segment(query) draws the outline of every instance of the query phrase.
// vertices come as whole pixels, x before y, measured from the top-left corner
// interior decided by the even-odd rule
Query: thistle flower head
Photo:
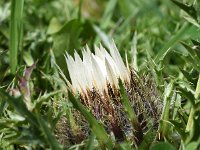
[[[113,41],[109,49],[109,53],[101,44],[99,47],[95,46],[95,53],[93,54],[88,47],[84,48],[82,51],[82,59],[76,51],[73,57],[67,54],[65,56],[69,73],[71,79],[71,83],[69,85],[74,93],[75,94],[79,93],[81,103],[88,109],[89,109],[94,116],[97,120],[102,122],[106,131],[117,139],[117,141],[122,141],[126,139],[133,139],[135,144],[139,144],[143,139],[144,135],[148,129],[152,128],[156,131],[158,126],[158,122],[160,117],[161,111],[161,105],[159,97],[157,94],[156,89],[152,81],[148,78],[146,76],[140,77],[131,69],[125,65],[116,46]],[[80,127],[79,133],[76,132],[69,135],[72,136],[73,134],[73,139],[80,139],[75,142],[79,142],[89,135],[89,126],[82,115],[76,111],[73,110],[76,122]],[[124,108],[124,103],[122,102],[122,98],[118,84],[119,79],[121,80],[125,90],[130,108],[135,115],[134,120],[131,120],[127,114],[126,108]],[[70,122],[67,126],[70,126]]]

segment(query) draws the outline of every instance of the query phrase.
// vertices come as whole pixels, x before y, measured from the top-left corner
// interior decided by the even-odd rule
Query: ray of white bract
[[[120,73],[120,77],[123,81],[125,80],[129,81],[129,75],[128,70],[125,66],[122,59],[116,46],[113,40],[112,46],[111,44],[109,51],[110,50],[111,55],[115,62],[118,67]]]
[[[72,57],[67,54],[66,55],[65,57],[68,69],[72,84],[73,90],[78,90],[79,92],[80,88],[78,84],[78,78],[76,78],[75,73],[75,63]]]
[[[91,53],[87,45],[85,50],[84,48],[82,52],[83,56],[82,60],[76,51],[74,57],[74,60],[72,56],[67,55],[65,56],[69,73],[71,80],[74,93],[75,92],[86,92],[86,90],[91,90],[94,88],[98,89],[101,93],[104,90],[108,91],[107,90],[107,83],[108,83],[113,87],[118,87],[118,81],[119,77],[124,83],[125,81],[129,82],[129,72],[127,68],[126,68],[122,59],[118,51],[118,50],[113,42],[111,46],[110,47],[110,55],[101,44],[100,47],[95,46],[95,54]]]

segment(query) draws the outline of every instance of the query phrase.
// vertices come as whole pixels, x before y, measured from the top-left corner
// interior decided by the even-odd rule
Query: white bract
[[[101,44],[100,47],[95,46],[95,54],[91,53],[90,49],[87,46],[82,52],[83,56],[82,60],[76,51],[74,57],[74,58],[66,53],[66,60],[70,77],[71,79],[72,84],[71,86],[74,92],[86,92],[87,90],[91,90],[95,88],[101,92],[103,92],[103,90],[107,90],[107,87],[108,83],[113,87],[118,87],[118,81],[119,77],[123,82],[129,82],[130,78],[129,73],[129,69],[125,66],[123,61],[116,46],[113,42],[109,49],[110,53],[110,55]]]

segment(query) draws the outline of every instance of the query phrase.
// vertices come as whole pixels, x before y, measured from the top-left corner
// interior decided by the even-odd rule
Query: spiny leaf
[[[193,116],[192,115],[193,122],[191,130],[189,133],[189,137],[188,137],[186,142],[188,145],[189,142],[198,141],[200,136],[200,111],[199,110],[195,110],[197,111],[194,111]]]
[[[187,13],[193,18],[196,20],[197,20],[197,13],[194,7],[195,6],[189,5],[187,5],[176,0],[172,0],[172,2],[178,6]]]
[[[183,42],[180,43],[186,48],[186,49],[189,53],[192,60],[191,59],[191,63],[194,65],[195,69],[197,69],[200,73],[200,64],[199,66],[200,62],[200,56],[199,58],[200,55],[198,53],[200,52],[196,51],[196,50],[185,43]]]
[[[144,136],[144,139],[140,145],[139,144],[138,150],[144,150],[148,149],[153,142],[155,138],[156,134],[151,128]]]
[[[195,98],[193,94],[189,91],[187,91],[187,90],[180,87],[177,88],[180,93],[180,95],[184,97],[190,101],[193,107],[195,106]]]
[[[195,46],[199,46],[200,48],[200,42],[199,42],[195,40],[191,40],[192,42]]]
[[[195,81],[192,77],[191,79],[191,74],[187,71],[179,68],[182,73],[187,80],[192,83],[195,83]]]
[[[39,108],[41,107],[42,103],[49,100],[50,98],[51,97],[61,92],[60,90],[56,90],[58,91],[54,91],[49,93],[44,93],[44,95],[43,95],[36,100],[33,107],[38,109]]]
[[[200,62],[200,58],[195,56],[199,56],[197,55],[197,51],[194,51],[196,50],[192,47],[183,42],[180,43],[188,50],[188,51],[191,55],[192,58],[195,59],[196,62]]]
[[[186,126],[183,122],[179,122],[175,120],[169,120],[170,124],[171,123],[181,136],[183,141],[185,141],[187,136],[187,133],[185,131]]]
[[[0,94],[3,98],[2,99],[6,101],[12,106],[23,116],[33,125],[37,127],[38,127],[38,123],[36,117],[27,109],[26,105],[23,100],[22,97],[16,98],[15,98],[11,96],[7,93],[1,89],[0,90]]]

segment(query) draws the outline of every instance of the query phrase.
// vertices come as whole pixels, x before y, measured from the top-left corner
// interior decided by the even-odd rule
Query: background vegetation
[[[64,116],[70,119],[72,117],[70,110],[73,106],[68,100],[66,85],[64,81],[64,76],[60,76],[57,64],[68,78],[68,73],[64,58],[65,50],[72,55],[75,48],[79,53],[86,44],[91,48],[96,44],[102,43],[106,48],[113,38],[124,59],[126,53],[130,65],[136,69],[139,74],[152,74],[164,103],[163,114],[160,122],[162,141],[151,145],[151,149],[198,149],[200,146],[200,105],[199,101],[200,87],[200,81],[199,77],[200,69],[200,4],[198,0],[171,1],[155,0],[39,0],[1,0],[0,5],[0,113],[0,149],[40,149],[38,148],[62,149],[64,146],[58,142],[54,133],[56,125],[62,116]],[[94,134],[91,138],[86,140],[80,144],[69,145],[64,148],[74,149],[84,147],[87,149],[94,149],[99,147]],[[119,149],[131,149],[129,144],[125,142],[118,145]],[[95,120],[89,119],[90,122],[96,124]],[[18,98],[19,92],[24,96]],[[80,110],[83,114],[88,112]],[[74,99],[72,95],[70,99]]]

